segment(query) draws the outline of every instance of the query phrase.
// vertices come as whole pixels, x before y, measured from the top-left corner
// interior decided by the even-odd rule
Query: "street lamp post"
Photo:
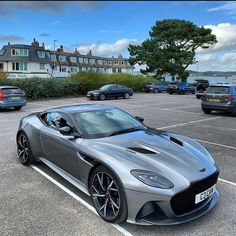
[[[56,57],[55,44],[57,40],[54,40],[54,60],[53,73],[55,69]]]

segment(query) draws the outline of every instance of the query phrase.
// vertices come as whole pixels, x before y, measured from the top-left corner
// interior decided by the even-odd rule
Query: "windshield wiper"
[[[108,136],[112,136],[126,133],[137,131],[144,130],[143,128],[135,127],[131,128],[122,130],[115,131],[109,134]]]

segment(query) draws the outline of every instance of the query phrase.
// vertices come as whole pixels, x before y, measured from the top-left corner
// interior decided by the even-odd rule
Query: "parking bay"
[[[208,115],[202,113],[199,100],[192,95],[145,94],[136,94],[130,100],[123,99],[102,101],[88,101],[84,98],[62,99],[46,101],[31,102],[20,111],[9,111],[0,113],[0,166],[1,170],[0,195],[0,235],[7,235],[120,235],[128,232],[132,235],[228,235],[234,235],[236,231],[236,208],[234,203],[236,198],[236,170],[236,133],[235,118],[223,113]],[[224,182],[220,180],[218,186],[221,196],[219,203],[215,209],[208,214],[191,222],[176,226],[140,226],[123,223],[120,231],[103,221],[79,202],[53,183],[48,180],[34,169],[22,166],[16,158],[15,136],[20,118],[32,112],[39,111],[58,105],[76,104],[78,103],[101,103],[117,106],[132,114],[144,117],[147,125],[183,134],[200,141],[214,157],[221,170],[220,178],[229,182]],[[89,204],[89,198],[41,163],[37,167]]]

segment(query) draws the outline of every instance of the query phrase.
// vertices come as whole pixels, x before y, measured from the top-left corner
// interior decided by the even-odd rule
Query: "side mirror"
[[[65,127],[61,127],[59,130],[59,131],[62,135],[71,136],[72,136],[72,128],[69,126],[63,126]]]
[[[142,123],[144,122],[144,118],[143,117],[135,116],[135,120],[136,119]]]

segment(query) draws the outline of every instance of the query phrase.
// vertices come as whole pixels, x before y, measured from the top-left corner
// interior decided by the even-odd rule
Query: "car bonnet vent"
[[[170,137],[170,140],[181,146],[183,146],[183,143],[179,140],[173,137]]]
[[[134,147],[127,147],[128,152],[129,150],[144,154],[156,154],[158,153],[144,148]]]

